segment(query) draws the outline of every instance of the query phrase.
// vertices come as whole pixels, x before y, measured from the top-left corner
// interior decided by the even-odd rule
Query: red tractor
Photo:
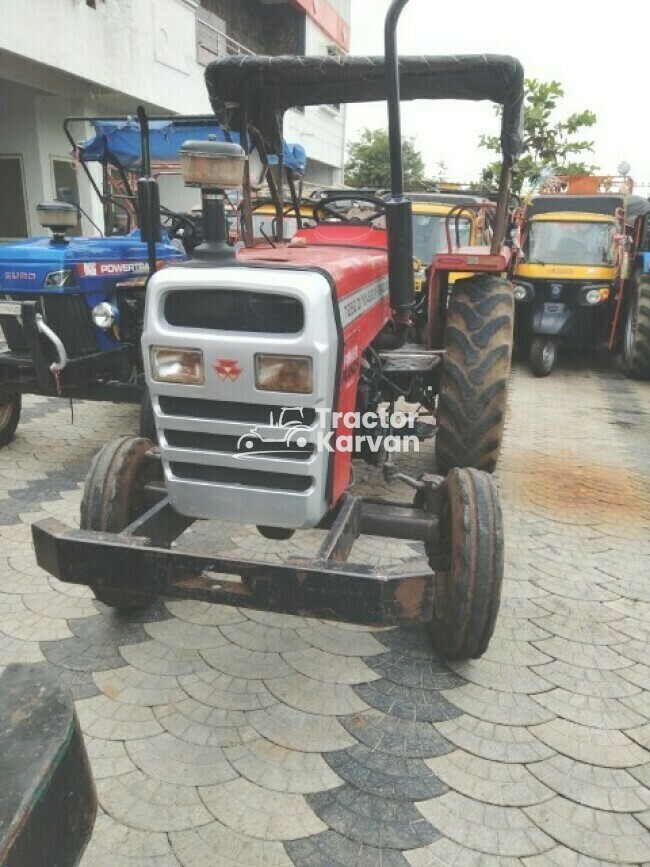
[[[495,56],[397,58],[395,26],[407,0],[394,0],[386,19],[386,58],[230,56],[213,62],[205,72],[209,93],[218,120],[238,132],[245,147],[223,142],[186,142],[181,155],[186,183],[202,187],[205,238],[191,261],[157,272],[148,283],[143,348],[159,443],[128,436],[107,444],[95,458],[84,490],[79,531],[51,520],[35,524],[33,532],[38,564],[64,581],[89,584],[98,599],[116,608],[144,606],[160,595],[370,624],[428,621],[435,647],[447,658],[479,657],[486,650],[497,617],[503,572],[503,530],[498,494],[492,476],[501,445],[512,344],[513,294],[502,275],[510,262],[506,238],[511,167],[521,148],[523,69],[514,58]],[[503,104],[503,165],[492,248],[457,249],[437,257],[431,270],[429,342],[409,344],[414,301],[411,202],[403,193],[399,99],[487,99]],[[327,198],[316,205],[317,225],[284,242],[282,164],[272,189],[276,204],[275,237],[254,243],[246,147],[253,141],[260,154],[281,152],[283,114],[289,107],[376,100],[388,99],[393,193],[387,200],[366,196],[372,211],[361,220],[348,218]],[[280,540],[305,527],[327,530],[317,558],[276,564],[192,553],[171,545],[196,518],[255,524],[263,535]],[[391,411],[399,399],[424,406],[437,415],[436,467],[418,479],[399,473],[384,449],[403,435]],[[347,561],[360,533],[424,542],[427,559],[383,570]],[[386,479],[403,481],[415,490],[413,507],[358,497],[349,491],[354,457],[381,465]],[[226,243],[225,190],[243,186],[243,248],[236,252]],[[277,437],[279,420],[295,409],[300,436]],[[141,214],[156,198],[149,178],[141,181]],[[142,230],[148,238],[157,237],[154,207]],[[471,273],[448,290],[448,273]],[[385,216],[386,230],[372,225]],[[424,436],[417,422],[410,433]]]

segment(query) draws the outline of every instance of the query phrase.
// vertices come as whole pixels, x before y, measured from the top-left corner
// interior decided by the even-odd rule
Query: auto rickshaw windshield
[[[446,219],[445,215],[433,215],[413,214],[413,254],[422,262],[428,264],[432,262],[435,255],[447,249],[447,239],[445,225]],[[458,220],[460,246],[468,246],[471,242],[471,221],[466,218]],[[452,218],[449,225],[452,244],[456,248],[456,220]]]
[[[533,221],[530,225],[524,252],[527,263],[595,266],[613,265],[615,253],[613,224],[606,222],[570,221]]]

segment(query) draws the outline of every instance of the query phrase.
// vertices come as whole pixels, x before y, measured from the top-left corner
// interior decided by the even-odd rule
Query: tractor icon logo
[[[275,455],[282,456],[289,452],[303,451],[308,447],[310,427],[304,423],[303,410],[294,408],[281,409],[277,424],[274,421],[273,412],[270,416],[269,427],[274,430],[261,433],[256,424],[248,433],[241,436],[238,441],[236,458],[242,458]]]

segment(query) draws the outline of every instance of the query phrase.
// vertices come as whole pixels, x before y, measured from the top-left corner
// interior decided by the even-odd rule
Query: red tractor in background
[[[362,220],[348,220],[325,199],[318,203],[323,220],[284,242],[282,164],[272,191],[276,205],[275,237],[256,243],[252,231],[251,187],[245,150],[228,142],[186,142],[181,153],[186,183],[201,187],[205,237],[191,261],[157,272],[148,283],[143,348],[159,443],[127,436],[105,445],[94,460],[84,490],[79,531],[50,520],[33,525],[38,564],[62,580],[90,585],[98,599],[115,608],[143,607],[160,595],[379,625],[418,621],[430,623],[434,646],[447,658],[479,657],[487,649],[498,611],[503,573],[503,534],[498,492],[491,477],[501,446],[513,333],[513,294],[504,277],[511,250],[505,245],[511,168],[521,149],[523,70],[514,58],[495,56],[397,58],[396,26],[407,0],[393,0],[386,19],[386,58],[230,56],[213,62],[205,71],[208,90],[219,121],[255,143],[261,156],[282,141],[282,116],[289,107],[388,99],[393,194],[387,199],[365,197],[374,212]],[[431,270],[428,343],[411,344],[414,297],[411,202],[403,193],[399,99],[488,99],[502,104],[503,166],[491,248],[458,249],[436,257]],[[327,530],[317,557],[276,564],[189,552],[171,545],[196,518],[255,524],[262,535],[282,540],[303,527]],[[402,435],[391,420],[376,422],[385,403],[392,409],[398,400],[423,406],[437,418],[436,467],[417,479],[398,471],[392,459],[366,446],[372,433],[384,445]],[[360,533],[424,542],[427,559],[384,569],[346,562]],[[382,465],[386,480],[400,480],[415,490],[413,506],[357,497],[349,489],[354,458]],[[227,242],[225,191],[240,186],[243,172],[243,248],[236,253]],[[158,234],[155,184],[145,177],[139,184],[144,235],[152,242]],[[300,415],[300,436],[283,445],[274,434],[290,408]],[[471,273],[448,291],[449,272]],[[386,215],[386,230],[372,225]],[[257,445],[268,434],[272,449]],[[299,201],[293,210],[300,225]]]

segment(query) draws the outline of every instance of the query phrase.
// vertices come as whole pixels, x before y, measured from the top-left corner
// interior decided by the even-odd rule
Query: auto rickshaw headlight
[[[588,305],[596,305],[608,300],[610,293],[609,287],[601,287],[597,288],[593,288],[588,290],[585,295],[585,300]]]
[[[526,287],[520,284],[516,284],[514,290],[514,295],[515,299],[520,301],[524,300],[527,296],[527,291]]]
[[[535,289],[532,283],[524,281],[519,281],[514,284],[514,289],[513,293],[516,301],[525,301],[527,302],[535,300]]]

